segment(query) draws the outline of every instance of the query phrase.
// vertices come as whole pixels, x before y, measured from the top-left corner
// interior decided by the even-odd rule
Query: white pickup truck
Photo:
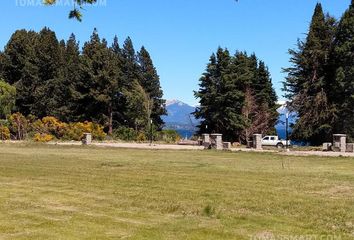
[[[277,136],[264,136],[262,140],[262,146],[274,146],[278,148],[282,148],[287,145],[288,146],[290,146],[291,145],[290,140],[286,141],[287,140],[282,140]],[[287,143],[288,142],[288,145]]]

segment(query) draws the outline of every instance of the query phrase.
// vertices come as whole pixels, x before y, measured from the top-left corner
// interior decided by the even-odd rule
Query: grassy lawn
[[[354,158],[289,157],[269,154],[249,153],[236,153],[205,151],[159,151],[35,145],[8,145],[0,144],[0,239],[202,239],[251,239],[251,235],[257,237],[268,236],[335,235],[345,239],[354,239]]]

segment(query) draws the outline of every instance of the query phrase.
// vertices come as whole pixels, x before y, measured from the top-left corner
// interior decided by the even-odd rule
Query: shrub
[[[9,128],[11,133],[13,133],[16,137],[17,140],[22,140],[26,137],[28,128],[28,122],[26,118],[20,113],[15,113],[11,115],[10,116],[8,119],[10,128]]]
[[[43,142],[43,143],[52,141],[54,138],[54,136],[49,134],[46,134],[36,133],[34,136],[33,140],[37,142]]]
[[[68,126],[68,128],[64,135],[64,139],[69,140],[74,140],[79,141],[83,138],[83,134],[85,133],[84,127],[82,123],[70,123]]]
[[[10,129],[9,131],[8,127],[4,126],[0,126],[0,140],[9,140],[10,138]]]
[[[106,134],[103,129],[103,126],[100,125],[92,122],[87,122],[81,123],[83,122],[80,122],[76,123],[71,123],[67,125],[66,130],[64,134],[64,139],[70,140],[74,140],[79,141],[83,138],[85,132],[86,133],[91,133],[93,138],[93,139],[100,140],[104,140],[106,136]]]
[[[48,117],[44,117],[42,120],[45,132],[50,134],[54,136],[59,139],[63,137],[65,134],[67,130],[68,126],[67,124],[60,121],[54,117],[50,117],[50,116]]]
[[[137,136],[138,138],[136,131],[134,129],[125,127],[119,127],[113,131],[113,136],[116,140],[117,139],[125,141],[133,141],[137,140]]]
[[[86,123],[89,125],[90,131],[88,132],[92,133],[93,139],[102,140],[104,140],[105,139],[107,135],[104,131],[104,127],[101,125],[96,123],[90,122]]]
[[[29,132],[40,133],[46,133],[46,130],[44,125],[42,121],[40,120],[34,120],[34,121],[30,123],[29,128]]]
[[[41,120],[35,120],[34,116],[29,116],[28,119],[29,125],[29,129],[30,133],[34,134],[38,133],[43,134],[53,135],[52,136],[58,139],[61,139],[65,134],[68,128],[67,124],[60,121],[54,117],[45,117]]]
[[[140,132],[137,136],[136,141],[139,142],[145,142],[147,139],[146,135],[142,132]]]
[[[169,143],[175,143],[180,141],[181,140],[181,136],[179,135],[177,131],[173,130],[162,130],[164,131],[157,132],[154,137],[157,141],[161,141]]]

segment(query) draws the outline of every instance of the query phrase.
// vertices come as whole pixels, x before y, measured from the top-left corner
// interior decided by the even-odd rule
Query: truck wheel
[[[281,143],[278,143],[276,146],[278,149],[283,148],[285,146]]]

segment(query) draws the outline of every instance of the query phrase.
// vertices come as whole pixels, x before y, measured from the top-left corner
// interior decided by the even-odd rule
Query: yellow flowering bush
[[[10,139],[10,133],[14,134],[18,140],[23,140],[26,136],[38,142],[47,142],[51,141],[55,139],[72,140],[80,141],[83,137],[84,133],[91,133],[93,138],[97,140],[105,140],[106,134],[102,125],[87,121],[83,122],[69,123],[65,123],[54,117],[50,116],[45,117],[41,119],[37,119],[35,116],[29,115],[26,119],[21,113],[14,113],[9,118],[9,128],[4,127],[0,129],[4,134],[4,139]]]
[[[137,136],[136,141],[139,142],[145,142],[147,139],[146,135],[142,132],[140,132]]]
[[[71,123],[69,124],[63,138],[67,139],[79,141],[83,138],[84,133],[91,133],[93,138],[93,139],[100,140],[104,140],[106,136],[106,134],[103,129],[103,126],[100,125],[92,122],[89,122],[85,121],[87,122],[83,122]]]
[[[10,132],[9,128],[8,128],[5,126],[0,126],[0,140],[9,140],[10,138]]]
[[[46,131],[47,132],[59,139],[63,137],[65,134],[67,130],[68,126],[69,125],[60,121],[54,117],[48,116],[49,117],[44,117],[42,120],[43,125]]]
[[[52,141],[54,138],[54,136],[49,134],[46,134],[36,133],[34,136],[33,140],[37,142],[43,142],[43,143]]]

